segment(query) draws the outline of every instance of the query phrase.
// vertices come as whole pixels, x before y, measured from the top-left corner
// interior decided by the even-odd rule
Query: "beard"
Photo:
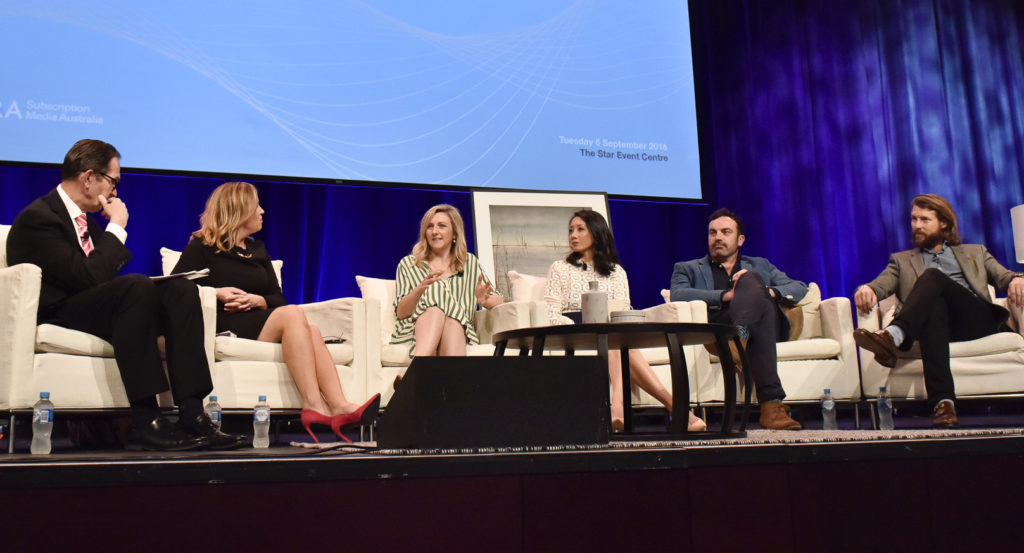
[[[913,239],[916,246],[925,249],[931,249],[944,242],[944,238],[940,232],[932,234],[927,234],[922,231],[917,231],[913,233]]]

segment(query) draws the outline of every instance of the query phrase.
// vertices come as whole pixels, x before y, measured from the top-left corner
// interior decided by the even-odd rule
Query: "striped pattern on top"
[[[473,254],[469,254],[463,271],[431,284],[424,292],[410,317],[398,320],[390,342],[394,344],[410,344],[410,355],[415,347],[414,325],[419,316],[429,307],[438,307],[448,316],[460,322],[464,327],[468,344],[478,344],[479,340],[472,320],[477,307],[475,291],[478,276],[482,275],[485,282],[493,284],[491,280],[482,270],[478,260]],[[397,312],[398,302],[412,291],[431,271],[425,261],[416,266],[414,256],[408,255],[400,261],[396,273],[396,298],[393,307]]]

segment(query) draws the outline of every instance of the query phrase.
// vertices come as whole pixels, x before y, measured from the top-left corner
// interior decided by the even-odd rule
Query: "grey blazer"
[[[986,285],[991,284],[1000,291],[1006,290],[1010,282],[1016,275],[1004,267],[981,244],[963,244],[950,247],[961,268],[968,283],[974,292],[988,301],[992,301]],[[887,266],[878,277],[866,285],[873,289],[879,302],[895,293],[900,302],[904,302],[925,267],[923,255],[919,248],[895,253],[891,255]]]

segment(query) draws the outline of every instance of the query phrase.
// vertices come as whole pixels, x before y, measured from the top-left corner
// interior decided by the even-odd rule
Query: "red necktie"
[[[88,233],[86,215],[83,213],[75,218],[75,220],[82,249],[87,257],[90,255],[94,248],[91,238]]]

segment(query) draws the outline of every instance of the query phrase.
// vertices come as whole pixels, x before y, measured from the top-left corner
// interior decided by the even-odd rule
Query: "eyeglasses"
[[[93,171],[97,174],[103,177],[109,181],[113,185],[113,190],[117,191],[116,190],[122,180],[119,178],[116,179],[105,174],[105,173],[98,171]]]

